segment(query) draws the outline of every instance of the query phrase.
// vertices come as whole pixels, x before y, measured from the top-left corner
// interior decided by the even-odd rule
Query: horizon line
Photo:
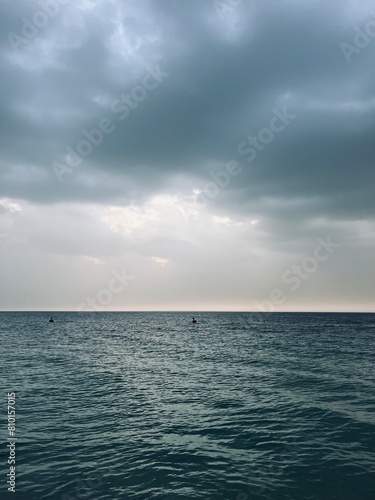
[[[296,314],[298,313],[307,314],[311,313],[316,314],[375,314],[374,310],[363,311],[349,310],[348,311],[336,310],[329,311],[323,310],[306,310],[298,311],[300,310],[288,311],[262,311],[256,310],[252,311],[244,310],[199,310],[149,310],[148,309],[142,310],[109,310],[97,311],[93,310],[83,311],[71,310],[69,309],[63,310],[3,310],[0,309],[0,313],[24,313],[29,312],[54,314],[63,313],[144,313],[148,312],[157,313],[184,313],[188,314],[211,313],[220,313],[263,314]]]

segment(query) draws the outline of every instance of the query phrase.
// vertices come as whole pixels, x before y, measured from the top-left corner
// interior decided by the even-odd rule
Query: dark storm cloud
[[[174,178],[183,175],[182,191],[205,185],[210,179],[209,170],[219,170],[231,159],[241,162],[242,173],[212,202],[219,210],[242,213],[263,213],[279,219],[291,217],[290,200],[295,198],[300,221],[312,216],[365,217],[374,215],[373,181],[374,83],[373,63],[375,40],[348,64],[340,48],[341,41],[351,42],[354,36],[353,26],[364,24],[371,18],[365,5],[354,16],[351,2],[289,2],[244,2],[220,16],[212,1],[177,2],[157,1],[94,3],[94,9],[84,2],[60,5],[60,12],[25,45],[14,51],[6,35],[10,32],[21,34],[22,15],[30,19],[40,5],[36,2],[3,2],[1,17],[2,42],[1,49],[2,77],[1,81],[2,135],[1,195],[42,203],[65,201],[127,202],[147,199],[153,193],[162,192]],[[103,118],[110,118],[116,126],[76,169],[64,175],[64,182],[59,183],[51,166],[53,161],[64,162],[66,145],[75,148],[84,137],[81,130],[97,128]],[[250,162],[237,151],[240,143],[269,125],[275,107],[281,111],[286,106],[296,119]],[[122,122],[113,110],[113,102],[140,85],[150,67],[169,74]]]

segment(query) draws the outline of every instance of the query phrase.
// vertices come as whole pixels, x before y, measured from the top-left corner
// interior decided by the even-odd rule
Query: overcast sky
[[[0,197],[1,310],[176,310],[375,311],[375,168],[375,7],[370,0],[132,0],[3,0],[0,5],[1,116]]]

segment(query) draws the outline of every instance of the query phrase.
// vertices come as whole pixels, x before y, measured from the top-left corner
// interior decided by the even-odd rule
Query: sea
[[[375,500],[375,314],[311,313],[62,312],[54,313],[54,323],[48,323],[51,312],[2,312],[0,316],[1,370],[0,460],[1,466],[0,499],[45,500],[112,500],[123,499],[146,500]],[[192,313],[198,319],[196,324],[191,323]],[[14,482],[15,492],[8,490]]]

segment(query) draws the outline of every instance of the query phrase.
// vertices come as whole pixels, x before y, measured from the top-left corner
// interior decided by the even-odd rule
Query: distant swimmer
[[[193,316],[192,319],[192,323],[197,323],[197,321]]]
[[[54,322],[54,320],[52,316],[49,320],[49,322]]]

